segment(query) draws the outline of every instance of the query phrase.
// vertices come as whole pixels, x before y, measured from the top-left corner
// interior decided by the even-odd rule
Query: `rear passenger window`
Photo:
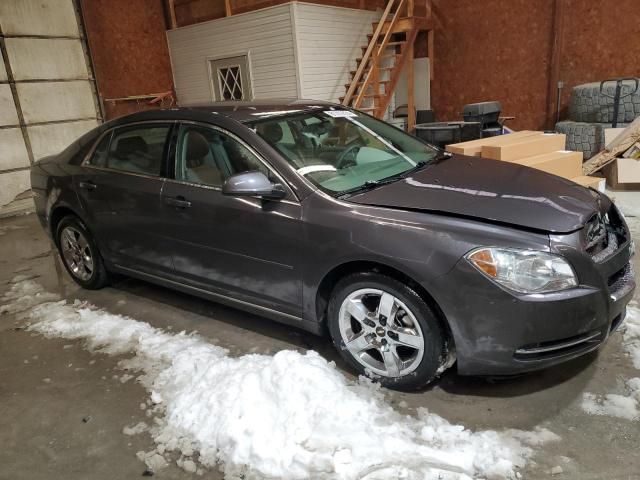
[[[111,131],[101,139],[99,143],[95,149],[91,158],[88,163],[91,165],[99,167],[105,167],[108,153],[109,143],[111,136]]]
[[[161,175],[162,162],[164,154],[164,149],[170,126],[145,126],[133,128],[119,129],[114,132],[110,145],[107,160],[107,168],[130,172],[156,176]]]

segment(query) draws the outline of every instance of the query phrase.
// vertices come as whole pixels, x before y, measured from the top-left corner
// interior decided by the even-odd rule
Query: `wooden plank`
[[[225,0],[225,15],[228,17],[232,15],[231,0]]]
[[[560,66],[562,51],[562,42],[564,34],[564,24],[565,0],[554,0],[554,16],[552,45],[550,69],[547,98],[547,113],[546,118],[547,128],[552,129],[554,128],[556,121],[558,81],[560,80]]]
[[[414,129],[416,121],[416,113],[415,104],[414,87],[415,81],[414,74],[414,42],[406,46],[408,49],[407,57],[408,55],[407,64],[407,104],[408,108],[407,127],[407,131],[411,132]]]
[[[430,82],[433,82],[434,74],[434,30],[429,30],[427,33],[427,43],[428,41],[427,49],[427,53],[429,61],[429,76]]]
[[[177,22],[175,10],[175,0],[169,0],[168,4],[169,8],[170,20],[170,25],[171,29],[173,29],[177,28]]]

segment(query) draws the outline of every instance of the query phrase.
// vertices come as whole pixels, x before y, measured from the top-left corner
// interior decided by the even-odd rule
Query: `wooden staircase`
[[[389,0],[379,22],[373,22],[373,33],[368,35],[369,44],[362,47],[362,56],[357,59],[357,69],[350,72],[351,80],[346,86],[346,95],[340,99],[342,104],[371,114],[378,118],[383,118],[392,98],[404,68],[406,67],[409,118],[407,129],[411,130],[415,124],[413,59],[415,42],[419,32],[428,30],[429,52],[432,52],[432,31],[430,27],[430,1],[426,0],[424,16],[414,16],[414,0]]]

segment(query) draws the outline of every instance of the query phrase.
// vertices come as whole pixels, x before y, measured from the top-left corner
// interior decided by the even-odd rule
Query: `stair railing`
[[[350,84],[347,92],[343,100],[343,105],[349,105],[365,70],[370,57],[376,46],[378,39],[396,0],[389,0],[365,52],[353,78]],[[396,10],[396,16],[400,9],[399,6]],[[399,0],[401,5],[404,0]],[[362,92],[365,88],[365,85],[363,85]]]

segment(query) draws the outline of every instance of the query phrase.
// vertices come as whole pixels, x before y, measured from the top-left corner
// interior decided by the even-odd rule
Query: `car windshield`
[[[349,110],[328,109],[301,113],[273,116],[251,122],[249,126],[281,154],[303,176],[328,193],[337,196],[353,192],[401,177],[405,173],[425,165],[436,156],[437,150],[399,129],[367,115]]]

